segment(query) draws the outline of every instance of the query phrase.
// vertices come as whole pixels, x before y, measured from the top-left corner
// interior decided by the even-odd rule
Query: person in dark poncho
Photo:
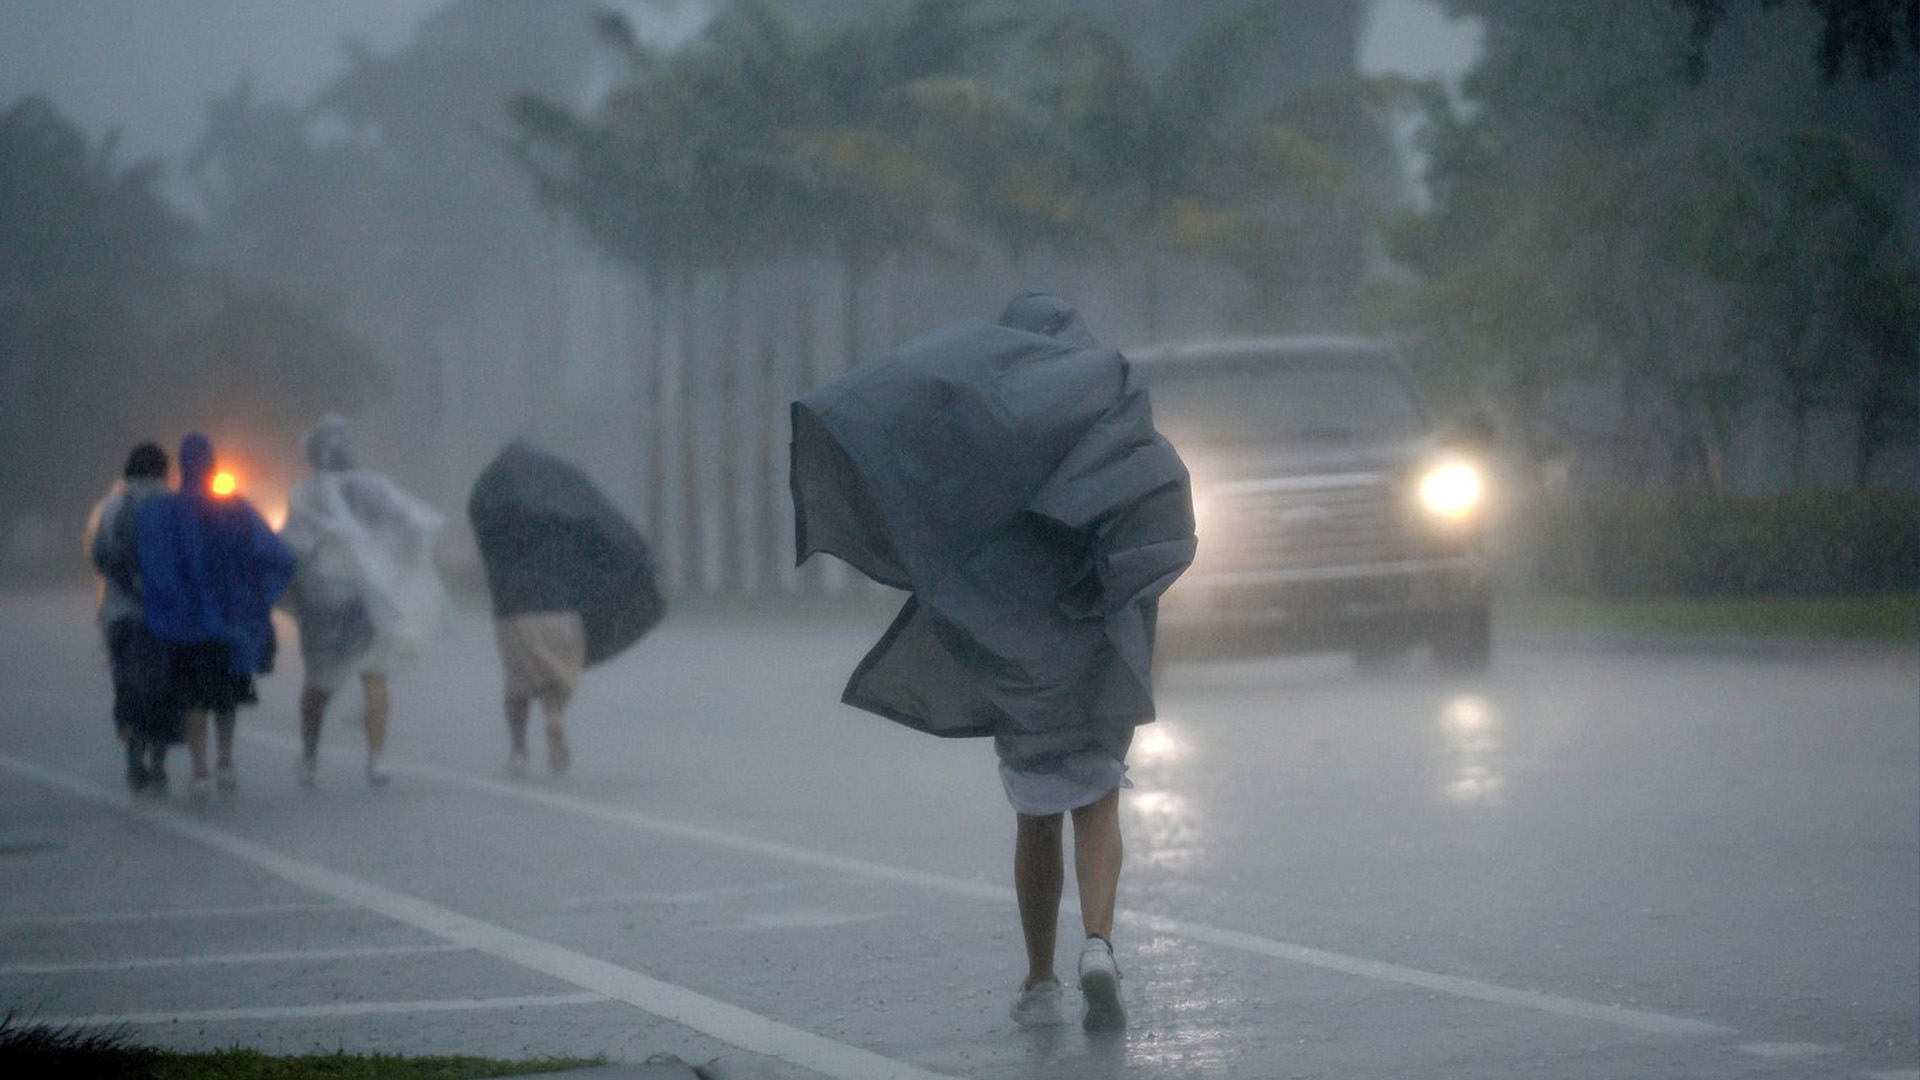
[[[215,495],[211,489],[215,459],[212,443],[198,432],[184,438],[179,454],[180,490],[140,506],[137,513],[138,559],[146,624],[155,636],[171,646],[170,683],[178,705],[186,711],[186,735],[193,768],[190,794],[204,797],[209,785],[206,739],[208,713],[213,715],[217,739],[216,779],[222,792],[234,790],[233,735],[237,707],[255,702],[254,675],[270,669],[274,647],[271,608],[292,577],[295,559],[253,507],[238,495]]]
[[[563,776],[572,760],[564,729],[564,712],[585,667],[605,661],[633,644],[664,616],[664,603],[655,585],[651,552],[638,532],[576,466],[518,440],[503,450],[475,481],[467,509],[484,566],[506,680],[505,709],[510,741],[509,774],[524,777],[527,769],[527,728],[533,700],[542,702],[550,775]]]
[[[1064,1019],[1053,957],[1063,877],[1063,817],[1073,818],[1076,873],[1085,938],[1078,967],[1088,1030],[1117,1030],[1126,1022],[1110,935],[1122,852],[1117,805],[1133,728],[1154,718],[1150,671],[1158,597],[1192,560],[1195,544],[1189,474],[1170,444],[1154,430],[1147,396],[1118,352],[1101,348],[1070,307],[1053,296],[1029,293],[1011,302],[997,325],[969,319],[938,329],[804,397],[793,405],[792,479],[799,558],[818,551],[838,556],[877,581],[912,593],[892,625],[852,674],[843,701],[917,729],[945,737],[991,736],[1017,823],[1013,874],[1029,965],[1011,1014],[1024,1027],[1059,1023]]]
[[[125,745],[127,784],[134,793],[157,796],[167,793],[165,758],[169,747],[184,739],[184,714],[173,701],[168,681],[170,649],[148,630],[143,614],[137,555],[136,514],[142,505],[167,495],[168,456],[154,443],[142,443],[129,454],[121,479],[93,510],[84,541],[90,561],[101,578],[99,620],[105,636],[114,692],[113,715],[117,732]]]

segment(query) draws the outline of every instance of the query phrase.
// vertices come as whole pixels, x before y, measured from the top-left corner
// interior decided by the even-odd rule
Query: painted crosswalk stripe
[[[181,968],[185,967],[332,961],[407,956],[465,951],[460,947],[448,944],[271,951],[61,963],[25,963],[0,965],[0,976],[40,975]]]
[[[282,915],[344,910],[343,905],[335,903],[282,903],[238,906],[214,906],[184,909],[83,913],[59,913],[0,916],[0,928],[16,926],[41,926],[136,923],[146,921],[215,919],[258,916],[273,917]]]
[[[1838,1048],[1805,1042],[1757,1042],[1740,1045],[1739,1049],[1746,1053],[1765,1058],[1781,1058],[1815,1056],[1838,1053]]]
[[[519,1009],[605,1003],[611,1000],[599,993],[584,992],[567,994],[467,999],[443,999],[384,1002],[343,1002],[302,1006],[234,1008],[172,1012],[155,1012],[31,1018],[34,1024],[55,1028],[121,1025],[156,1025],[242,1021],[270,1021],[372,1015],[411,1014]]]
[[[286,882],[429,933],[449,943],[484,953],[572,984],[596,997],[625,1003],[747,1051],[775,1058],[836,1080],[949,1080],[939,1074],[820,1036],[604,960],[531,937],[337,871],[302,861],[159,804],[130,804],[101,787],[73,775],[10,756],[0,754],[0,768],[93,803],[129,811],[160,828],[259,867]]]

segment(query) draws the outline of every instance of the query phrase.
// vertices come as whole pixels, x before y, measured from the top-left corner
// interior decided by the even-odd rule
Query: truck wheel
[[[1491,665],[1491,608],[1484,604],[1449,617],[1441,624],[1431,641],[1434,658],[1437,664],[1445,669],[1459,671],[1484,671]]]

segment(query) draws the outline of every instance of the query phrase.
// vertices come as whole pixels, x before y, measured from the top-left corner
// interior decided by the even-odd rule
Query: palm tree
[[[1260,254],[1278,249],[1286,235],[1267,212],[1286,186],[1311,192],[1347,183],[1344,171],[1312,140],[1277,115],[1246,117],[1235,112],[1235,89],[1274,38],[1278,29],[1272,5],[1257,4],[1209,23],[1179,50],[1167,72],[1157,79],[1142,69],[1122,41],[1085,17],[1067,16],[1048,21],[1034,38],[1034,49],[1057,76],[1039,94],[1076,153],[1075,177],[1105,201],[1115,219],[1131,226],[1143,257],[1144,316],[1150,335],[1161,331],[1163,304],[1160,264],[1170,252],[1216,258],[1234,256],[1256,270]]]

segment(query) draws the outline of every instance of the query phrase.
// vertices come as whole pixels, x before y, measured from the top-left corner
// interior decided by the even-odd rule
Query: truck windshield
[[[1147,375],[1156,427],[1179,444],[1230,447],[1326,443],[1380,443],[1412,440],[1424,431],[1419,409],[1401,378],[1390,366],[1371,364],[1288,363],[1262,367],[1235,365],[1230,367],[1154,365]]]

